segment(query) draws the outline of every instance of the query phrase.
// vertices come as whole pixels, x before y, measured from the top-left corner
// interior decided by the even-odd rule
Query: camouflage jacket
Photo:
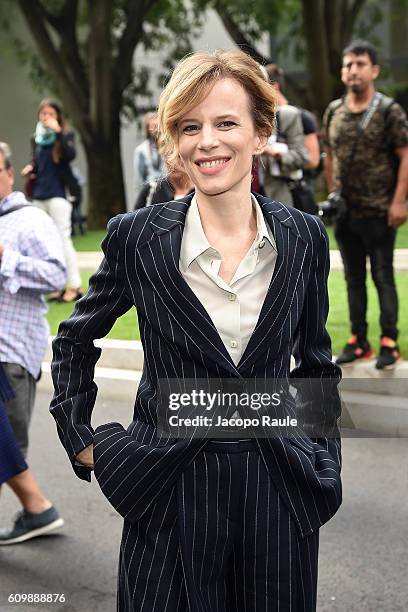
[[[323,124],[324,143],[332,150],[334,189],[341,189],[353,217],[363,218],[370,217],[385,216],[391,203],[396,184],[398,168],[398,160],[394,149],[408,145],[408,123],[406,115],[401,106],[390,98],[383,95],[381,101],[364,132],[359,137],[352,163],[349,162],[353,146],[357,136],[357,127],[365,111],[354,113],[348,109],[345,99],[332,101],[324,113]]]

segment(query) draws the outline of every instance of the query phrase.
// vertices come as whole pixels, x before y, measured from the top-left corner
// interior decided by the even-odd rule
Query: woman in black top
[[[34,204],[49,214],[56,225],[61,237],[67,268],[67,287],[63,294],[57,294],[52,297],[65,302],[70,302],[78,299],[81,295],[80,291],[81,281],[76,255],[71,237],[71,224],[72,204],[65,198],[68,191],[72,196],[77,182],[71,170],[70,163],[75,157],[74,133],[64,130],[64,122],[61,109],[58,104],[51,100],[45,98],[40,104],[38,114],[38,121],[32,144],[33,159],[31,164],[26,165],[22,171],[22,175],[29,177],[31,195]]]

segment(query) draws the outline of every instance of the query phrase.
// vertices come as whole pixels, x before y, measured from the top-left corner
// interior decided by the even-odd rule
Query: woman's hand
[[[77,461],[87,467],[92,468],[94,467],[93,450],[93,445],[91,445],[80,451],[76,456],[76,461]]]
[[[21,171],[21,175],[24,177],[32,173],[34,168],[32,164],[27,164]]]
[[[48,116],[42,120],[43,125],[45,128],[49,128],[53,130],[57,133],[61,133],[61,127],[56,118]]]

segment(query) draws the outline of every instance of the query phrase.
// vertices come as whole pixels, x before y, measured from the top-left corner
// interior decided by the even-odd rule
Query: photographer
[[[308,146],[306,146],[301,110],[289,104],[282,92],[284,77],[283,70],[275,64],[267,64],[263,71],[275,90],[278,104],[275,128],[264,151],[262,159],[262,179],[264,191],[266,196],[290,206],[296,206],[295,197],[292,188],[302,182],[304,169],[313,161],[311,167],[315,166],[315,159],[310,159]],[[308,209],[303,212],[310,212]]]
[[[61,289],[65,284],[66,273],[61,244],[56,227],[48,215],[27,202],[23,193],[13,191],[14,173],[10,160],[10,149],[6,143],[0,143],[0,364],[13,390],[14,397],[8,396],[5,407],[18,446],[23,456],[27,454],[29,426],[35,399],[36,383],[39,378],[42,359],[46,349],[49,331],[44,315],[47,309],[43,298],[44,294]],[[62,525],[63,521],[51,503],[41,492],[29,472],[22,470],[23,476],[8,482],[23,503],[24,510],[17,515],[12,529],[0,529],[0,545],[13,544],[41,535]]]
[[[381,332],[380,353],[376,362],[376,369],[389,369],[395,366],[400,357],[397,341],[398,300],[394,278],[393,259],[396,229],[406,221],[406,200],[408,180],[408,122],[403,109],[391,99],[375,91],[374,82],[380,72],[375,48],[367,41],[354,41],[344,50],[341,77],[347,92],[342,99],[331,102],[325,113],[323,121],[326,148],[325,173],[330,196],[324,211],[333,217],[335,235],[343,261],[347,286],[352,335],[336,362],[343,366],[359,360],[372,358],[374,354],[367,337],[367,323],[366,256],[370,258],[372,277],[379,295]]]

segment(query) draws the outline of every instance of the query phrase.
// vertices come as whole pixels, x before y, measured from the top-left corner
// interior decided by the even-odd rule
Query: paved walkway
[[[101,493],[93,477],[91,485],[76,478],[57,436],[55,425],[47,410],[51,396],[40,392],[37,397],[31,431],[29,461],[46,494],[51,498],[65,519],[65,528],[51,535],[2,550],[0,555],[1,569],[0,612],[112,612],[115,608],[116,577],[122,521]],[[408,439],[350,438],[343,436],[343,466],[344,502],[336,516],[321,529],[318,604],[318,612],[395,612],[407,610],[408,592],[408,557],[406,547],[407,517],[407,465]],[[133,402],[106,400],[100,392],[92,418],[94,426],[118,419],[126,427],[131,419]],[[65,604],[8,604],[10,593],[57,593],[65,595]],[[1,499],[0,527],[8,526],[14,513],[19,509],[15,498],[5,486]]]
[[[100,264],[102,257],[102,252],[78,252],[78,260],[80,268],[84,270],[95,270]],[[396,249],[394,257],[395,265],[395,269],[399,271],[408,271],[408,249]],[[343,267],[339,250],[330,250],[331,270],[338,271],[343,270]]]

